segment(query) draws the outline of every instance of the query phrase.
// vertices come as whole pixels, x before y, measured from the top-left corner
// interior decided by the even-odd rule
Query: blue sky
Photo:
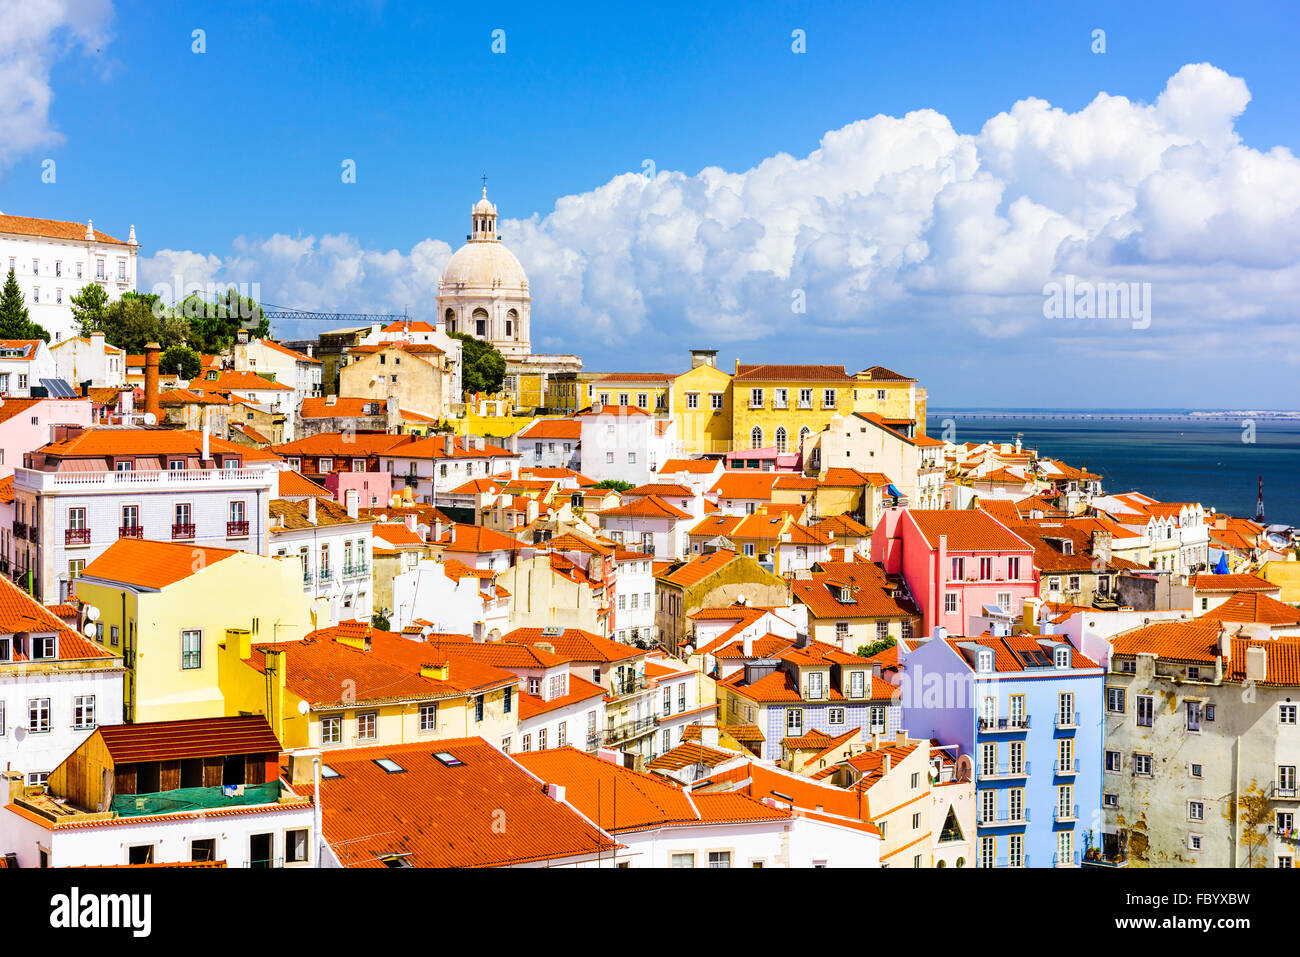
[[[718,347],[722,358],[885,364],[921,378],[935,404],[1298,407],[1294,296],[1300,281],[1298,14],[1286,4],[774,4],[742,12],[727,4],[441,6],[391,3],[155,3],[49,0],[0,49],[0,76],[24,75],[51,95],[47,109],[1,114],[0,208],[8,213],[84,221],[122,237],[133,222],[143,247],[142,287],[165,277],[259,282],[264,300],[284,305],[429,314],[440,266],[463,239],[483,171],[503,217],[502,232],[531,276],[536,350],[579,352],[591,369],[681,369],[689,347]],[[1079,323],[1043,317],[1044,284],[1067,276],[1152,284],[1151,322]],[[1222,360],[1272,355],[1282,368],[1234,382],[1230,397],[1206,393]],[[356,183],[341,182],[341,162],[356,161]],[[792,52],[792,30],[806,31],[806,53]],[[56,183],[40,181],[44,160],[56,161]],[[1105,30],[1105,53],[1091,52],[1093,29]],[[191,52],[196,29],[205,30],[206,53]],[[491,52],[495,29],[505,30],[505,53]],[[805,294],[806,313],[791,312],[795,291]]]

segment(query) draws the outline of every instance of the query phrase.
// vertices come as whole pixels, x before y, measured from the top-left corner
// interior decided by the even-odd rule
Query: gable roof
[[[982,510],[918,510],[910,509],[905,514],[911,517],[932,548],[937,547],[940,536],[947,536],[947,548],[951,551],[979,551],[983,550],[1022,551],[1032,550],[1030,545]]]
[[[115,541],[97,558],[83,569],[82,575],[89,578],[153,589],[161,589],[191,576],[222,560],[241,553],[237,550],[122,537]]]
[[[104,726],[98,727],[98,732],[115,764],[168,760],[175,760],[245,754],[280,752],[280,743],[263,715],[173,720]]]
[[[0,214],[0,233],[84,242],[88,224],[46,219]],[[98,230],[93,230],[94,242],[126,246],[126,243]]]

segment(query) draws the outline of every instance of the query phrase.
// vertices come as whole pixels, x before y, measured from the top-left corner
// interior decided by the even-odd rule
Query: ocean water
[[[944,420],[951,420],[956,442],[1014,441],[1018,432],[1025,447],[1036,448],[1041,456],[1059,459],[1102,475],[1105,492],[1116,493],[1138,490],[1164,501],[1194,501],[1235,516],[1254,519],[1259,477],[1263,477],[1266,521],[1300,526],[1300,419],[1285,420],[1254,418],[1254,436],[1248,436],[1243,417],[1205,421],[1181,416],[1175,421],[1125,420],[1121,418],[1059,420],[1046,417],[1066,410],[939,410],[929,412],[927,434],[944,439]]]

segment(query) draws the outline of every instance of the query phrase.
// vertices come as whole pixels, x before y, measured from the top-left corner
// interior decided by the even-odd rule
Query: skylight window
[[[464,762],[454,756],[450,752],[434,752],[432,756],[448,767],[456,767],[463,766]]]
[[[343,776],[329,765],[321,764],[321,775],[323,779],[329,779],[340,778]]]
[[[388,773],[403,773],[405,769],[390,759],[386,758],[380,758],[373,762]]]

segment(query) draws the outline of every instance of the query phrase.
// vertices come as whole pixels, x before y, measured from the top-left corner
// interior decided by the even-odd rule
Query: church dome
[[[527,278],[522,266],[512,252],[498,241],[472,240],[465,244],[452,256],[444,270],[442,278],[442,288],[447,291],[471,287],[491,289],[527,290]]]

